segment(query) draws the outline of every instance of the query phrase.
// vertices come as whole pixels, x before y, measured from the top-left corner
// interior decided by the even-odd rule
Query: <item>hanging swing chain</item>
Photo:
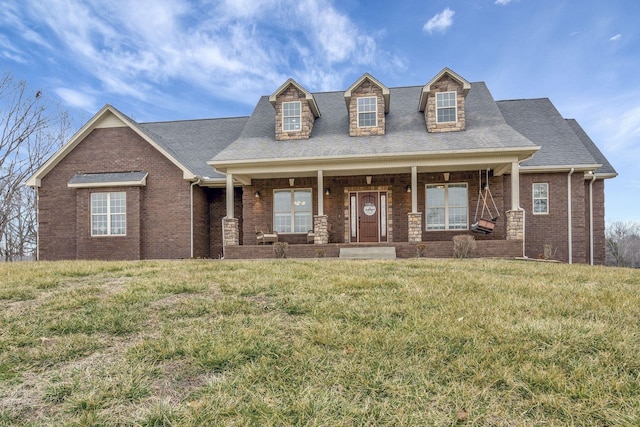
[[[482,199],[483,205],[481,214],[481,218],[484,217],[485,209],[489,214],[492,221],[496,219],[500,216],[499,211],[496,204],[489,187],[489,168],[486,171],[486,185],[484,189],[484,194],[482,191],[482,172],[483,171],[479,170],[479,195],[477,203],[475,215],[474,222],[477,222],[478,218],[478,213],[480,202]],[[489,197],[492,203],[494,209],[496,213],[495,218],[493,215],[490,208],[487,203],[487,196]]]

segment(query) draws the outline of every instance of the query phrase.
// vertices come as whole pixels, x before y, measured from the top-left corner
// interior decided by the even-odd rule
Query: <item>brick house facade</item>
[[[575,120],[565,120],[547,99],[494,101],[484,83],[470,83],[446,67],[424,86],[389,88],[367,73],[342,92],[312,93],[290,78],[271,95],[262,97],[250,117],[172,122],[138,123],[107,104],[27,182],[38,192],[39,259],[120,259],[273,257],[272,247],[257,244],[256,231],[278,232],[278,240],[289,243],[292,257],[337,256],[340,247],[355,245],[395,246],[398,257],[415,256],[418,244],[426,256],[451,256],[451,241],[454,235],[471,234],[477,239],[479,256],[510,256],[549,257],[568,262],[604,264],[604,180],[617,176],[615,171]],[[489,232],[478,226],[480,219],[495,220]]]

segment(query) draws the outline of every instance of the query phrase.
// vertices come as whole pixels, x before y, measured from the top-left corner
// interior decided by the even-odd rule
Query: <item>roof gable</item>
[[[460,84],[463,89],[463,96],[467,97],[466,96],[471,88],[471,84],[466,80],[456,73],[447,67],[442,70],[423,87],[421,92],[419,104],[419,111],[424,111],[427,103],[427,98],[432,90],[432,86],[441,79],[445,76],[449,77]]]
[[[353,91],[359,87],[363,82],[368,80],[370,82],[381,89],[383,96],[385,106],[384,110],[387,114],[389,111],[390,97],[390,93],[389,88],[384,85],[368,73],[364,73],[361,77],[352,84],[344,93],[345,102],[348,109]]]
[[[181,170],[182,170],[184,179],[195,179],[195,174],[185,166],[184,162],[180,161],[176,155],[165,147],[160,145],[134,121],[111,105],[107,104],[100,110],[51,157],[27,180],[25,184],[32,187],[40,187],[42,178],[46,175],[95,129],[110,127],[129,127],[137,134],[151,145]]]
[[[320,117],[320,111],[316,103],[315,99],[311,93],[293,79],[289,78],[286,82],[275,91],[269,98],[269,102],[275,107],[277,98],[282,93],[291,86],[293,86],[298,90],[304,94],[310,108],[312,112],[316,118]]]

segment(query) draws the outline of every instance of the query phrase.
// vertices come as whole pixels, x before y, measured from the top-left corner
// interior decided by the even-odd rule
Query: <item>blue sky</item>
[[[139,122],[248,115],[261,95],[269,95],[291,76],[310,91],[344,90],[366,71],[389,87],[423,85],[446,66],[470,81],[485,81],[496,100],[549,97],[564,117],[577,119],[620,174],[606,183],[606,220],[640,220],[640,37],[640,0],[414,0],[376,1],[354,0],[109,0],[0,0],[0,72],[8,71],[58,101],[71,113],[75,130],[108,102]]]

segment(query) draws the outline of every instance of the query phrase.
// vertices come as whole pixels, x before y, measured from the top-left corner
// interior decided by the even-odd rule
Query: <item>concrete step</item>
[[[396,251],[395,247],[342,247],[340,249],[340,253],[339,257],[345,259],[396,259]]]

